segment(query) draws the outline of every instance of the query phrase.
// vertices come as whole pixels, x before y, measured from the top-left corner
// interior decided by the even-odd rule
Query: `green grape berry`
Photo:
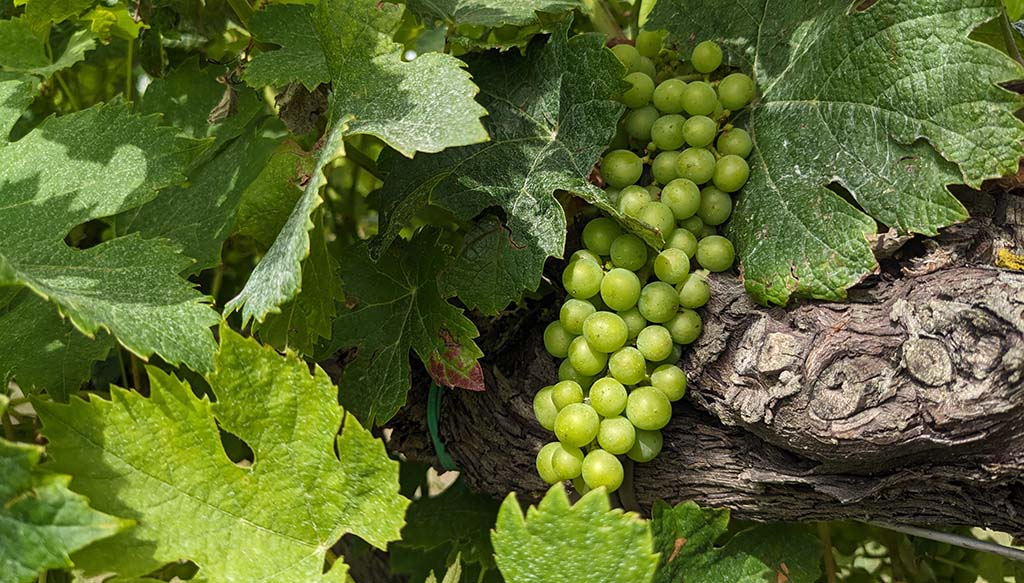
[[[660,117],[651,127],[651,141],[656,145],[659,150],[677,150],[686,143],[683,130],[686,120],[683,116],[676,114],[667,114]]]
[[[685,372],[680,368],[673,364],[664,364],[657,367],[650,376],[651,385],[663,393],[672,402],[677,401],[685,395],[687,384],[687,380]]]
[[[739,156],[730,154],[722,157],[716,163],[713,175],[713,181],[715,186],[725,192],[734,192],[740,189],[747,181],[749,177],[750,171],[749,165],[745,159]]]
[[[641,286],[638,276],[632,271],[625,268],[614,268],[602,279],[600,291],[601,297],[604,302],[609,308],[621,312],[633,308],[639,299],[641,291]]]
[[[710,299],[710,288],[705,278],[697,274],[689,274],[678,287],[679,302],[681,307],[691,309],[699,308],[705,305]]]
[[[582,403],[584,399],[584,393],[580,384],[572,380],[562,380],[551,387],[550,399],[556,410],[559,411],[569,405],[576,403]]]
[[[554,430],[558,440],[564,444],[576,447],[582,447],[588,444],[596,438],[600,421],[598,414],[590,405],[579,403],[569,405],[561,410],[556,417]]]
[[[671,247],[668,247],[660,252],[654,261],[654,271],[657,278],[663,282],[674,285],[680,283],[685,280],[689,273],[690,257],[683,250]]]
[[[665,151],[658,154],[653,161],[651,165],[652,173],[655,180],[658,184],[666,185],[677,177],[676,171],[677,159],[680,153],[676,151]]]
[[[644,328],[637,337],[636,346],[644,358],[653,362],[659,362],[664,360],[671,354],[673,343],[673,339],[671,334],[668,329],[663,326],[657,325],[652,325]],[[646,372],[646,368],[644,364],[644,372]],[[581,339],[577,338],[574,343]],[[635,384],[633,383],[624,383],[625,384]]]
[[[594,382],[589,393],[590,404],[601,417],[613,417],[619,415],[625,408],[627,400],[627,392],[623,384],[612,377],[604,377]]]
[[[701,202],[697,215],[701,218],[705,225],[717,226],[727,221],[732,212],[732,199],[730,195],[715,186],[710,185],[704,187],[701,191]]]
[[[612,241],[617,237],[622,234],[622,229],[616,222],[609,218],[601,217],[592,220],[585,225],[582,235],[582,242],[587,249],[598,255],[608,255]]]
[[[661,452],[663,445],[663,436],[659,430],[645,430],[637,429],[634,447],[626,454],[630,459],[639,463],[645,463],[651,461]]]
[[[552,460],[555,449],[561,446],[558,442],[553,442],[547,444],[541,448],[536,457],[536,468],[542,480],[549,484],[555,484],[561,481],[559,475],[555,472],[552,464]]]
[[[623,320],[626,323],[628,331],[628,339],[634,339],[647,324],[647,320],[640,314],[639,309],[634,306],[627,310],[618,312],[618,314]]]
[[[554,422],[558,412],[558,408],[554,404],[552,397],[552,387],[549,386],[542,389],[536,393],[533,402],[534,414],[540,425],[547,430],[553,430],[554,426]]]
[[[608,152],[604,157],[601,163],[600,173],[608,185],[621,189],[636,183],[642,175],[643,165],[641,160],[636,154],[628,150],[621,149]]]
[[[704,224],[697,235],[699,242],[699,240],[710,236],[717,235],[718,232],[715,226]]]
[[[600,266],[591,261],[584,260],[570,263],[563,272],[562,279],[563,286],[570,295],[578,299],[587,299],[598,293],[604,274]]]
[[[638,61],[637,68],[638,72],[643,73],[653,80],[658,75],[653,60],[642,55]]]
[[[700,185],[705,183],[712,179],[716,168],[716,163],[714,155],[708,150],[703,148],[688,148],[681,153],[677,159],[677,173],[679,177],[691,180],[695,184]]]
[[[730,110],[735,111],[740,109],[747,105],[753,98],[755,94],[755,88],[753,80],[748,76],[742,73],[734,73],[727,76],[719,82],[718,89],[718,97],[723,107]]]
[[[581,476],[584,453],[577,447],[569,446],[560,443],[558,448],[553,449],[551,463],[554,473],[558,475],[561,480],[571,480]]]
[[[612,242],[610,250],[610,255],[612,262],[615,266],[633,271],[640,269],[644,265],[647,260],[647,248],[645,243],[638,237],[632,234],[627,233],[619,236]],[[615,309],[619,309],[611,304],[607,304]]]
[[[748,132],[739,128],[734,128],[722,133],[717,140],[717,149],[720,155],[736,155],[746,159],[752,150],[753,146],[752,140]]]
[[[632,422],[624,417],[619,416],[607,418],[601,421],[597,438],[599,446],[609,453],[617,455],[626,454],[633,446],[635,442],[636,429]]]
[[[718,130],[718,124],[710,118],[702,115],[696,115],[687,119],[683,125],[682,131],[686,143],[693,147],[703,148],[709,145],[713,142]]]
[[[709,73],[714,71],[722,64],[723,56],[722,50],[718,44],[712,41],[703,41],[694,48],[691,58],[691,62],[697,71],[703,73]]]
[[[683,95],[686,87],[686,83],[680,79],[671,78],[663,81],[656,87],[652,98],[653,104],[658,111],[667,114],[678,114],[684,111]]]
[[[685,228],[676,228],[666,240],[666,248],[674,248],[683,251],[688,257],[692,259],[696,252],[698,241],[695,235]]]
[[[641,30],[637,35],[635,41],[635,45],[638,52],[641,56],[653,59],[658,56],[661,48],[664,33],[655,31],[651,31]]]
[[[570,361],[566,359],[559,365],[558,376],[559,381],[573,381],[579,384],[584,391],[590,388],[594,380],[594,376],[590,375],[583,375],[573,368]]]
[[[645,73],[637,71],[626,75],[624,79],[630,86],[621,96],[621,100],[628,108],[635,109],[641,108],[649,104],[655,88],[653,79]]]
[[[586,260],[591,261],[599,265],[602,263],[600,256],[587,249],[579,249],[570,256],[570,262],[580,260]]]
[[[557,358],[565,358],[568,353],[568,347],[571,342],[576,336],[567,330],[561,322],[556,320],[550,323],[545,329],[543,337],[544,345],[548,353]]]
[[[623,214],[634,218],[638,218],[643,210],[652,200],[650,193],[646,188],[635,185],[630,185],[620,191],[618,206],[619,211]]]
[[[638,71],[639,66],[640,54],[634,46],[627,44],[619,44],[612,47],[611,49],[618,59],[626,68],[628,72]]]
[[[610,353],[622,347],[627,342],[629,330],[623,319],[613,312],[600,311],[590,315],[583,324],[583,335],[587,341],[595,350],[605,353]]]
[[[676,313],[674,317],[665,323],[665,327],[669,332],[673,341],[681,345],[687,345],[692,343],[700,336],[702,329],[702,321],[698,313],[691,309],[683,308]]]
[[[675,218],[673,210],[666,204],[662,202],[653,201],[640,211],[639,220],[654,228],[665,236],[672,232],[675,227]]]
[[[671,285],[662,281],[657,281],[644,286],[638,302],[638,308],[641,314],[650,322],[661,323],[671,320],[678,307],[678,298],[677,293]],[[637,337],[639,345],[639,337],[643,332]]]
[[[609,373],[616,380],[625,385],[634,385],[642,381],[646,375],[645,357],[639,349],[631,346],[627,346],[622,348],[611,355],[608,364]]]
[[[638,429],[653,430],[660,429],[667,425],[671,418],[672,409],[671,403],[666,395],[656,388],[649,386],[635,388],[628,396],[626,410],[626,416]]]
[[[621,486],[624,476],[624,472],[620,461],[612,454],[602,449],[595,449],[586,455],[582,467],[582,475],[587,487],[593,488],[604,487],[609,494]]]
[[[596,312],[596,308],[588,300],[568,299],[560,309],[559,316],[559,321],[564,329],[570,334],[575,337],[583,333],[583,325],[586,319],[592,314]]]
[[[645,143],[651,141],[651,130],[655,122],[659,119],[660,115],[657,109],[654,106],[648,105],[638,109],[634,109],[628,113],[625,119],[624,125],[626,133],[632,138]]]
[[[679,221],[679,227],[690,231],[699,240],[701,231],[704,226],[702,219],[698,216],[694,215],[692,217]]]
[[[582,335],[573,340],[569,347],[568,358],[574,368],[582,374],[590,376],[596,375],[602,372],[608,360],[608,354],[600,351],[593,347]]]
[[[692,116],[698,115],[705,116],[711,115],[715,110],[718,100],[715,90],[709,84],[702,81],[695,81],[686,85],[682,97],[683,104],[685,112]]]
[[[694,215],[699,209],[701,200],[700,189],[694,182],[686,178],[676,178],[665,185],[662,194],[661,201],[671,209],[676,220],[684,220]],[[678,169],[678,159],[681,154],[676,155]]]
[[[732,243],[726,238],[718,235],[714,235],[703,238],[699,241],[696,255],[697,262],[704,268],[713,272],[720,272],[725,271],[731,268],[735,259],[735,250]]]

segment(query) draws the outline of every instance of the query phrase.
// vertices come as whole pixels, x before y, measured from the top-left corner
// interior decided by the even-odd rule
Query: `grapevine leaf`
[[[462,575],[462,571],[461,562],[456,558],[455,562],[449,567],[441,583],[459,583]],[[431,575],[427,578],[426,583],[438,583],[435,573],[431,573]]]
[[[70,248],[62,240],[71,228],[88,220],[124,212],[151,200],[156,190],[182,180],[181,171],[194,153],[194,142],[174,138],[170,130],[157,127],[156,118],[131,115],[123,104],[97,106],[61,117],[49,118],[17,142],[8,142],[6,133],[0,134],[0,225],[0,285],[24,286],[52,302],[80,330],[91,337],[103,328],[113,333],[122,345],[144,358],[156,353],[170,363],[183,363],[196,370],[208,370],[215,347],[210,327],[221,319],[180,274],[190,263],[165,242],[132,235],[114,239],[84,250]],[[8,129],[22,112],[9,108],[27,95],[17,81],[0,82],[0,130]]]
[[[331,337],[332,323],[337,315],[336,304],[344,299],[338,264],[328,249],[327,234],[323,228],[312,231],[310,255],[305,262],[302,276],[303,280],[301,292],[283,306],[280,314],[269,314],[265,322],[258,326],[259,337],[265,342],[281,349],[290,348],[306,355],[311,355],[320,339]]]
[[[531,507],[524,518],[514,492],[508,495],[501,507],[492,537],[498,566],[507,583],[569,583],[599,581],[627,581],[640,583],[651,582],[659,556],[652,551],[653,544],[650,526],[637,515],[610,508],[607,496],[602,488],[587,493],[571,507],[563,485],[557,484],[551,488],[537,507]]]
[[[716,583],[720,581],[739,583],[759,583],[778,580],[793,583],[815,583],[821,575],[819,567],[821,548],[819,541],[800,527],[783,525],[758,526],[743,531],[732,537],[724,547],[716,547],[715,543],[727,532],[730,512],[726,509],[702,509],[694,502],[686,502],[673,507],[659,501],[653,508],[651,523],[657,548],[661,557],[655,583]]]
[[[64,50],[55,62],[46,55],[46,46],[43,39],[36,32],[32,22],[26,16],[13,19],[0,20],[0,45],[5,49],[0,55],[0,71],[19,72],[48,77],[57,71],[67,68],[85,59],[85,53],[95,48],[95,37],[87,31],[81,30],[77,31],[70,37]]]
[[[262,250],[269,249],[288,218],[291,211],[302,193],[301,183],[309,178],[314,160],[313,156],[291,141],[283,142],[261,169],[261,174],[247,189],[243,194],[238,207],[235,223],[235,234],[246,236],[257,242]]]
[[[213,138],[208,148],[192,162],[193,168],[207,162],[220,151],[227,142],[241,135],[260,114],[265,111],[265,105],[253,91],[241,86],[232,86],[234,114],[217,123],[211,123],[209,119],[212,111],[223,99],[228,88],[218,80],[218,70],[215,66],[200,67],[198,58],[189,58],[164,78],[154,80],[148,87],[138,106],[141,114],[161,114],[166,125],[174,126],[180,137],[199,139]]]
[[[489,532],[495,525],[499,504],[489,496],[471,491],[460,479],[438,495],[421,497],[413,502],[408,510],[401,540],[391,546],[398,546],[428,549],[447,544],[452,550],[460,554],[467,563],[481,563],[489,567],[495,566]]]
[[[235,212],[244,190],[258,178],[262,167],[275,151],[280,139],[266,136],[256,127],[251,127],[246,133],[230,142],[217,156],[191,173],[188,186],[164,189],[152,202],[116,217],[118,232],[129,233],[137,232],[147,238],[163,238],[174,244],[180,253],[196,261],[187,270],[194,273],[216,265],[220,262],[221,246],[232,230]]]
[[[877,266],[866,238],[876,232],[875,219],[902,232],[933,235],[940,228],[964,219],[967,212],[945,186],[961,182],[977,187],[985,179],[1015,172],[1024,150],[1024,125],[1012,114],[1024,104],[1022,98],[999,87],[998,83],[1022,77],[1021,67],[995,49],[967,38],[970,31],[1001,14],[999,0],[880,0],[865,8],[848,0],[821,0],[768,7],[766,0],[680,2],[663,0],[653,9],[651,27],[669,30],[683,44],[711,38],[723,42],[731,61],[753,71],[762,95],[750,110],[747,124],[755,145],[751,158],[752,178],[738,199],[729,231],[737,247],[747,288],[759,301],[785,303],[791,295],[841,299],[847,289]],[[863,212],[827,189],[833,182],[848,190]]]
[[[581,7],[579,0],[524,0],[517,2],[508,2],[504,0],[409,0],[407,4],[410,10],[422,20],[442,20],[447,25],[474,25],[494,28],[505,25],[524,26],[535,23],[537,19],[537,12],[555,13],[566,12]]]
[[[250,339],[244,339],[226,327],[221,329],[221,347],[208,380],[217,402],[196,398],[186,382],[150,367],[151,397],[114,388],[111,401],[73,399],[70,405],[37,402],[56,468],[76,475],[75,490],[90,496],[97,508],[138,519],[138,527],[77,554],[76,565],[89,571],[116,571],[127,576],[138,576],[174,560],[188,559],[200,566],[199,577],[213,581],[344,582],[347,568],[340,560],[324,574],[325,551],[349,532],[380,548],[398,537],[408,501],[398,494],[398,464],[389,459],[382,443],[336,404],[336,389],[319,367],[312,376],[306,363],[292,355],[284,357]],[[217,425],[246,441],[256,456],[252,467],[239,467],[224,454]],[[111,488],[111,476],[116,476],[117,488]]]
[[[371,261],[364,243],[352,248],[341,258],[342,279],[345,283],[346,305],[334,323],[332,338],[321,350],[320,354],[330,354],[341,348],[356,348],[355,355],[346,365],[340,381],[342,403],[366,425],[381,424],[390,419],[404,403],[410,384],[409,352],[414,350],[422,362],[453,368],[470,380],[482,378],[474,372],[482,353],[472,340],[478,335],[477,329],[461,310],[447,302],[436,279],[449,260],[437,232],[426,230],[410,242],[395,246],[378,262]],[[459,380],[460,375],[434,377],[439,384]],[[437,375],[438,366],[429,366],[427,371]],[[448,386],[480,387],[459,383]]]
[[[509,235],[516,260],[500,278],[513,285],[502,287],[468,280],[472,270],[484,267],[459,264],[453,281],[461,298],[464,293],[472,304],[487,309],[517,300],[523,289],[536,290],[546,258],[563,254],[566,228],[565,213],[554,196],[556,190],[571,191],[617,216],[617,212],[602,190],[587,181],[594,165],[612,137],[624,107],[615,100],[624,68],[604,45],[604,37],[593,33],[568,38],[567,21],[545,44],[533,43],[525,57],[515,53],[481,55],[471,60],[471,70],[481,89],[481,100],[490,112],[486,122],[492,141],[408,160],[393,156],[381,162],[386,177],[384,187],[375,194],[381,213],[380,235],[371,243],[375,258],[390,245],[415,214],[429,205],[440,206],[469,221],[487,207],[500,206],[505,210]]]
[[[65,401],[89,378],[93,362],[104,359],[114,343],[109,335],[99,331],[95,339],[84,336],[69,322],[61,317],[51,304],[26,289],[5,288],[0,293],[0,331],[0,355],[4,355],[4,361],[0,370],[0,386],[5,386],[12,378],[17,380],[20,388],[29,394],[45,391],[55,400]]]
[[[427,26],[438,26],[441,42],[447,37],[449,43],[468,50],[491,49],[506,49],[516,46],[524,46],[535,33],[549,32],[557,26],[563,14],[583,6],[578,0],[524,0],[517,2],[494,0],[412,0],[406,3],[410,10]],[[490,29],[499,29],[492,34]]]
[[[298,292],[301,282],[301,262],[309,253],[310,212],[320,204],[319,188],[323,181],[321,169],[332,160],[346,135],[367,134],[377,136],[407,157],[418,151],[435,153],[447,147],[482,142],[488,137],[479,119],[487,111],[472,99],[477,90],[460,61],[446,54],[434,53],[423,55],[410,62],[401,60],[402,47],[391,39],[401,21],[403,7],[374,0],[321,0],[312,13],[312,27],[305,34],[318,40],[332,85],[328,131],[322,142],[313,174],[282,231],[241,292],[226,305],[229,312],[241,308],[243,322],[262,321]],[[292,71],[292,80],[314,85],[313,80],[300,78]],[[307,11],[303,6],[292,6],[289,11]],[[287,46],[277,51],[290,51]]]
[[[25,15],[34,22],[45,24],[52,22],[59,23],[83,12],[95,4],[97,0],[14,0],[14,6],[25,5]]]
[[[44,569],[68,568],[73,566],[68,554],[129,527],[133,523],[91,509],[86,498],[69,490],[70,476],[41,471],[36,467],[44,450],[40,446],[11,442],[0,438],[0,583],[20,583],[34,579]],[[0,394],[0,414],[4,413],[9,402],[6,396]]]
[[[510,290],[536,289],[535,259],[530,249],[516,246],[508,229],[496,216],[486,215],[476,222],[466,234],[463,246],[443,280],[450,293],[456,294],[468,307],[478,309],[485,313],[495,314],[508,305]]]
[[[313,22],[313,6],[299,5],[272,5],[255,13],[250,22],[250,32],[263,42],[278,45],[280,49],[256,54],[246,68],[242,78],[253,87],[273,86],[283,87],[294,81],[299,81],[311,92],[319,85],[330,81],[330,75],[323,50],[315,32]]]

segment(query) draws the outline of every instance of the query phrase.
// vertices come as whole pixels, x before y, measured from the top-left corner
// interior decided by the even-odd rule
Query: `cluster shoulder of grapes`
[[[626,80],[631,86],[621,97],[628,108],[610,151],[602,158],[600,169],[608,194],[622,213],[642,221],[663,234],[666,246],[658,253],[610,218],[595,218],[582,231],[583,248],[573,253],[561,279],[569,297],[543,334],[548,353],[562,360],[557,384],[542,388],[534,397],[534,412],[540,424],[558,439],[542,447],[535,460],[539,474],[548,484],[571,480],[581,493],[593,488],[619,489],[625,475],[619,455],[641,463],[654,459],[662,451],[662,431],[672,417],[672,403],[686,395],[687,374],[677,366],[683,346],[693,343],[702,332],[702,320],[696,310],[709,302],[708,273],[729,270],[735,261],[732,243],[715,229],[727,221],[732,211],[732,194],[742,188],[750,175],[746,159],[753,147],[748,133],[728,123],[733,112],[745,106],[754,96],[754,82],[743,73],[716,75],[722,64],[722,50],[711,41],[698,44],[690,60],[681,62],[672,51],[663,49],[660,34],[643,30],[634,45],[618,44],[612,49],[627,68]]]

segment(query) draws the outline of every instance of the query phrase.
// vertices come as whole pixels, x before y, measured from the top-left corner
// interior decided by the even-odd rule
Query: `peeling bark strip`
[[[676,403],[662,454],[649,464],[635,464],[634,489],[639,503],[648,509],[657,498],[672,503],[692,499],[703,505],[731,507],[737,517],[770,521],[857,519],[897,523],[982,525],[1024,536],[1024,274],[990,268],[999,249],[1024,250],[1022,198],[1011,194],[973,195],[967,202],[976,218],[935,238],[897,253],[873,281],[852,291],[849,304],[804,302],[783,309],[753,306],[737,280],[725,276],[713,280],[713,304],[704,310],[705,334],[683,360],[692,385],[687,401]],[[487,393],[449,392],[441,417],[440,435],[471,485],[499,497],[512,490],[539,496],[546,488],[534,470],[534,453],[552,437],[533,420],[532,394],[557,378],[555,361],[543,351],[541,318],[507,317],[497,326],[482,325]],[[425,422],[426,389],[412,390],[410,403],[394,421],[390,446],[414,459],[433,459]]]

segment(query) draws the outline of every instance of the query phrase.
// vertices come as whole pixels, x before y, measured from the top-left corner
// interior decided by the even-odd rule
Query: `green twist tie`
[[[451,471],[458,470],[458,468],[454,461],[446,451],[445,447],[439,436],[438,427],[438,423],[441,405],[444,394],[441,389],[436,383],[432,382],[430,386],[428,397],[427,416],[428,428],[435,452],[443,469]]]

